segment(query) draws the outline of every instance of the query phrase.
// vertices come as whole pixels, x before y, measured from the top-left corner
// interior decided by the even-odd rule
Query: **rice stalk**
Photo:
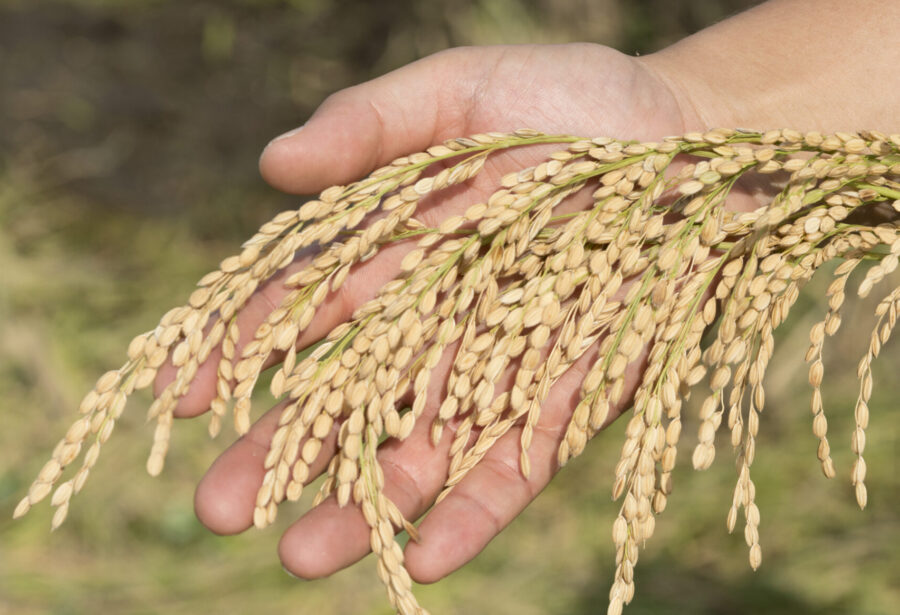
[[[635,593],[634,572],[640,545],[650,537],[669,497],[681,433],[683,402],[698,385],[705,391],[693,467],[707,469],[716,455],[716,435],[724,421],[737,458],[737,477],[726,525],[733,532],[741,515],[752,568],[761,565],[760,516],[751,472],[765,399],[764,376],[774,350],[774,332],[785,319],[802,288],[822,265],[838,259],[824,319],[812,327],[808,355],[814,434],[824,475],[835,476],[821,391],[824,341],[838,330],[850,273],[868,267],[856,294],[866,297],[897,267],[900,244],[900,135],[713,130],[650,143],[541,134],[530,130],[458,138],[399,159],[350,185],[331,187],[297,209],[278,214],[200,282],[185,304],[166,312],[155,329],[133,338],[124,365],[101,376],[79,406],[79,414],[17,507],[16,518],[50,495],[54,530],[64,521],[72,498],[82,488],[133,392],[150,386],[168,361],[176,374],[148,409],[156,426],[146,470],[156,476],[163,468],[176,406],[214,350],[220,352],[209,430],[215,437],[230,410],[237,433],[245,433],[251,425],[251,396],[266,363],[281,363],[270,384],[273,397],[286,400],[270,445],[252,519],[258,528],[274,522],[280,502],[299,499],[328,436],[337,425],[337,445],[315,503],[334,493],[340,505],[358,505],[371,529],[370,540],[391,604],[402,614],[422,613],[393,533],[402,528],[418,540],[415,528],[383,492],[384,478],[374,451],[385,436],[403,441],[423,417],[432,374],[445,350],[457,345],[444,396],[429,428],[435,443],[450,420],[455,426],[443,499],[511,428],[521,426],[520,471],[529,476],[531,439],[550,388],[586,351],[600,349],[581,383],[580,398],[557,451],[563,466],[624,406],[631,410],[611,492],[623,504],[612,526],[616,558],[608,613],[619,614]],[[304,357],[297,342],[329,295],[341,287],[353,267],[398,242],[412,243],[398,274]],[[489,157],[512,148],[540,144],[561,146],[541,164],[506,174],[489,198],[431,227],[417,217],[422,199],[477,176]],[[868,349],[860,363],[851,478],[860,508],[866,505],[864,449],[873,384],[871,366],[896,324],[900,286],[883,293]],[[293,263],[297,251],[312,247],[317,251],[309,264],[284,279],[285,297],[243,345],[237,315],[260,286]],[[778,193],[752,211],[734,212],[725,206],[736,185],[762,174]],[[576,212],[558,213],[561,205],[590,189],[592,204]],[[634,391],[625,381],[628,367],[647,362]],[[63,482],[64,471],[81,459],[79,467]]]

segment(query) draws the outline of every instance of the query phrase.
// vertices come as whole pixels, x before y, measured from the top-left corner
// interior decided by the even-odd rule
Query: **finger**
[[[596,358],[596,350],[583,354],[551,388],[535,427],[529,453],[531,463],[528,478],[522,474],[519,464],[522,426],[513,428],[496,442],[484,457],[449,494],[431,510],[419,526],[420,541],[408,544],[405,551],[407,569],[414,580],[421,583],[434,582],[462,566],[473,558],[521,512],[543,489],[559,470],[557,451],[566,431],[579,396],[581,381]],[[631,393],[637,379],[638,367],[632,365],[626,378],[627,395]],[[616,419],[621,412],[621,407],[611,412],[604,426]]]
[[[265,475],[264,462],[270,448],[270,442],[278,426],[278,419],[287,402],[282,402],[270,410],[251,427],[250,431],[239,439],[217,459],[200,482],[195,497],[195,510],[200,521],[214,532],[221,534],[235,534],[251,527],[257,492]],[[414,465],[435,451],[428,440],[430,422],[436,413],[444,382],[449,371],[457,344],[450,345],[436,368],[428,393],[429,403],[412,434],[403,442],[389,441],[382,446],[379,459],[387,459],[385,471],[389,484],[398,485],[403,483],[402,475],[391,481],[396,471],[393,466],[406,466],[408,462],[398,463],[398,459],[406,455]],[[318,456],[310,466],[308,482],[315,480],[325,469],[335,450],[336,436],[341,424],[336,422],[329,437],[325,441]],[[444,464],[430,469],[439,488],[447,472],[447,443],[437,457]],[[411,485],[407,493],[409,500],[427,472]],[[363,535],[362,545],[368,545],[367,535]],[[419,468],[427,467],[420,463]]]
[[[370,81],[338,92],[327,99],[305,125],[270,142],[260,157],[260,170],[266,181],[281,190],[298,194],[316,192],[330,185],[345,183],[361,176],[399,156],[424,149],[442,139],[463,134],[485,62],[471,63],[472,54],[468,50],[460,49],[433,55]]]
[[[397,244],[383,247],[376,257],[355,266],[341,287],[327,296],[311,323],[298,337],[297,348],[303,348],[325,336],[330,330],[348,319],[356,307],[374,297],[380,287],[396,276],[402,256],[410,249],[407,245]],[[284,286],[285,279],[308,264],[311,258],[305,254],[294,263],[260,286],[237,315],[237,324],[240,331],[239,341],[236,345],[236,356],[240,357],[243,347],[252,340],[257,329],[289,292]],[[208,410],[210,403],[216,396],[217,369],[222,356],[221,347],[216,347],[200,367],[186,394],[180,398],[175,410],[175,416],[183,418],[196,416]],[[158,377],[154,384],[154,395],[159,396],[165,387],[176,378],[177,369],[168,361],[160,368]],[[272,365],[280,359],[277,355],[271,355],[267,365]]]
[[[450,464],[449,453],[456,421],[448,423],[445,437],[435,446],[431,440],[431,423],[436,415],[445,392],[445,383],[458,347],[458,342],[448,346],[434,370],[426,393],[428,402],[409,436],[404,440],[389,439],[380,446],[377,457],[384,475],[384,493],[399,509],[405,518],[415,520],[430,507],[446,478]],[[330,497],[303,516],[286,531],[279,544],[279,555],[285,568],[297,576],[310,579],[329,575],[359,560],[370,551],[369,527],[357,506],[340,507],[334,497]]]
[[[660,87],[632,58],[600,45],[585,44],[576,46],[502,46],[452,49],[428,57],[379,78],[342,91],[328,98],[301,129],[289,132],[269,144],[260,158],[260,172],[273,186],[289,192],[308,193],[361,176],[399,156],[418,151],[440,140],[476,132],[513,130],[527,125],[544,131],[607,135],[625,138],[656,139],[671,133],[680,116],[676,103],[660,99]]]
[[[278,426],[278,420],[287,402],[282,402],[270,410],[216,460],[200,482],[195,493],[194,505],[197,517],[209,530],[221,535],[230,535],[242,532],[253,525],[253,513],[257,492],[263,480],[265,472],[264,461],[269,450],[271,440]],[[334,425],[331,433],[324,440],[321,452],[310,466],[310,477],[316,477],[324,470],[336,447],[338,425]]]
[[[305,514],[285,532],[279,544],[279,556],[285,568],[298,577],[312,579],[327,576],[358,561],[370,551],[370,530],[359,508],[352,504],[341,508],[334,497],[330,497]],[[384,493],[399,509],[407,519],[416,519],[428,509],[445,480],[449,465],[449,449],[453,438],[445,436],[436,447],[430,441],[430,417],[418,421],[411,435],[403,442],[389,441],[379,448],[378,458],[385,480]]]

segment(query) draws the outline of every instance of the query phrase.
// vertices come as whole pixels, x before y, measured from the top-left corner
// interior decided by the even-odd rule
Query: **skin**
[[[531,127],[546,132],[650,140],[714,126],[766,128],[786,126],[827,131],[869,128],[897,132],[900,52],[894,35],[900,20],[900,5],[867,1],[772,1],[691,37],[659,53],[637,59],[596,44],[452,49],[426,58],[374,80],[336,93],[327,99],[304,126],[271,141],[260,158],[260,173],[276,189],[305,195],[361,177],[394,158],[458,135]],[[448,350],[432,381],[425,415],[405,442],[386,442],[379,451],[388,494],[410,520],[420,518],[421,543],[408,543],[405,563],[416,582],[434,582],[471,560],[535,498],[557,472],[556,451],[576,403],[581,379],[596,354],[589,351],[552,389],[536,431],[531,452],[532,470],[528,480],[518,471],[519,430],[510,431],[440,504],[430,508],[446,477],[452,424],[436,447],[428,439],[430,421],[440,404],[453,349]],[[250,528],[256,492],[263,476],[263,461],[281,407],[275,406],[219,458],[199,484],[195,500],[197,516],[213,533],[234,534]],[[279,555],[287,571],[304,579],[326,576],[357,561],[368,552],[368,529],[356,507],[340,508],[329,499],[293,523],[280,540]],[[323,336],[399,272],[399,261],[410,246],[391,246],[354,270],[342,289],[330,297],[300,341],[303,346]],[[497,155],[473,182],[426,203],[420,218],[429,226],[486,197],[504,171],[537,163],[547,151],[533,148]],[[214,393],[216,355],[211,357],[177,411],[177,417],[191,417],[206,411]],[[241,330],[248,336],[283,297],[278,278],[260,289],[240,315]],[[312,468],[312,476],[322,471],[333,450],[333,436]],[[828,32],[841,32],[847,56],[835,56]],[[863,59],[871,88],[861,92],[857,76]],[[749,190],[738,191],[732,207],[750,207]],[[628,372],[627,384],[632,391],[640,371]],[[302,254],[284,276],[303,265],[307,256]],[[164,369],[157,390],[173,375]]]

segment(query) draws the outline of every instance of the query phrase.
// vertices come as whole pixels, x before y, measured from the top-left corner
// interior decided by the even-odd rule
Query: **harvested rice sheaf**
[[[176,404],[186,394],[202,363],[217,357],[217,381],[209,428],[214,437],[231,407],[236,431],[245,434],[251,423],[251,396],[262,368],[274,361],[281,363],[270,384],[273,396],[286,400],[265,461],[266,473],[257,497],[253,523],[260,528],[274,521],[280,501],[298,499],[335,423],[340,424],[337,445],[315,503],[334,493],[339,503],[359,506],[371,530],[371,542],[390,601],[400,614],[424,613],[413,595],[394,530],[404,528],[416,539],[415,528],[386,496],[375,448],[384,437],[405,439],[424,415],[435,443],[450,420],[455,424],[444,497],[512,427],[521,428],[520,472],[530,474],[529,447],[549,389],[586,352],[597,354],[582,380],[580,398],[557,451],[560,464],[581,453],[588,441],[625,406],[632,409],[612,491],[623,504],[612,526],[617,556],[608,612],[617,614],[633,597],[638,546],[650,537],[669,496],[681,429],[682,400],[698,385],[705,390],[693,467],[703,470],[714,460],[716,431],[725,423],[738,459],[738,476],[726,525],[733,531],[741,511],[751,567],[760,566],[759,513],[751,471],[764,395],[763,378],[774,349],[773,334],[799,296],[800,289],[824,263],[838,259],[824,320],[812,328],[807,356],[818,457],[826,477],[835,476],[821,394],[823,341],[838,330],[849,275],[860,265],[868,268],[856,293],[867,296],[898,265],[900,238],[900,136],[872,132],[826,135],[785,130],[758,132],[718,129],[650,143],[541,134],[530,130],[463,137],[399,159],[351,185],[331,187],[296,210],[281,212],[201,282],[185,304],[166,313],[156,328],[133,339],[123,367],[103,375],[81,403],[80,413],[14,512],[18,518],[52,492],[54,529],[64,521],[72,496],[82,488],[131,393],[151,385],[168,362],[176,374],[148,410],[157,427],[146,469],[155,476],[163,468]],[[413,245],[401,262],[401,273],[307,353],[297,343],[328,295],[341,287],[353,267],[398,241]],[[505,175],[489,198],[429,228],[416,215],[424,198],[475,177],[489,156],[517,147],[553,144],[561,148],[540,164]],[[864,447],[874,359],[896,325],[900,288],[893,288],[879,302],[869,347],[859,366],[860,390],[851,445],[856,456],[851,475],[860,507],[866,504]],[[237,315],[259,287],[294,263],[299,249],[318,249],[307,265],[284,278],[284,299],[244,344]],[[752,176],[762,176],[772,193],[751,212],[725,208],[734,187]],[[455,348],[445,395],[435,413],[426,412],[426,392],[441,355]],[[626,367],[647,364],[634,388],[626,385]],[[577,195],[592,194],[583,208],[560,208]],[[62,483],[63,471],[81,457],[80,467]],[[704,332],[716,323],[715,334],[704,342]]]

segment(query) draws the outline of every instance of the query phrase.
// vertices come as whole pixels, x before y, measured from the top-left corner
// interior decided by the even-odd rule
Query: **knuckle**
[[[406,514],[413,510],[421,510],[425,504],[425,498],[419,483],[413,475],[405,468],[400,464],[390,459],[382,459],[380,462],[386,474],[390,475],[390,482],[404,495],[409,507],[400,506],[401,510]]]

